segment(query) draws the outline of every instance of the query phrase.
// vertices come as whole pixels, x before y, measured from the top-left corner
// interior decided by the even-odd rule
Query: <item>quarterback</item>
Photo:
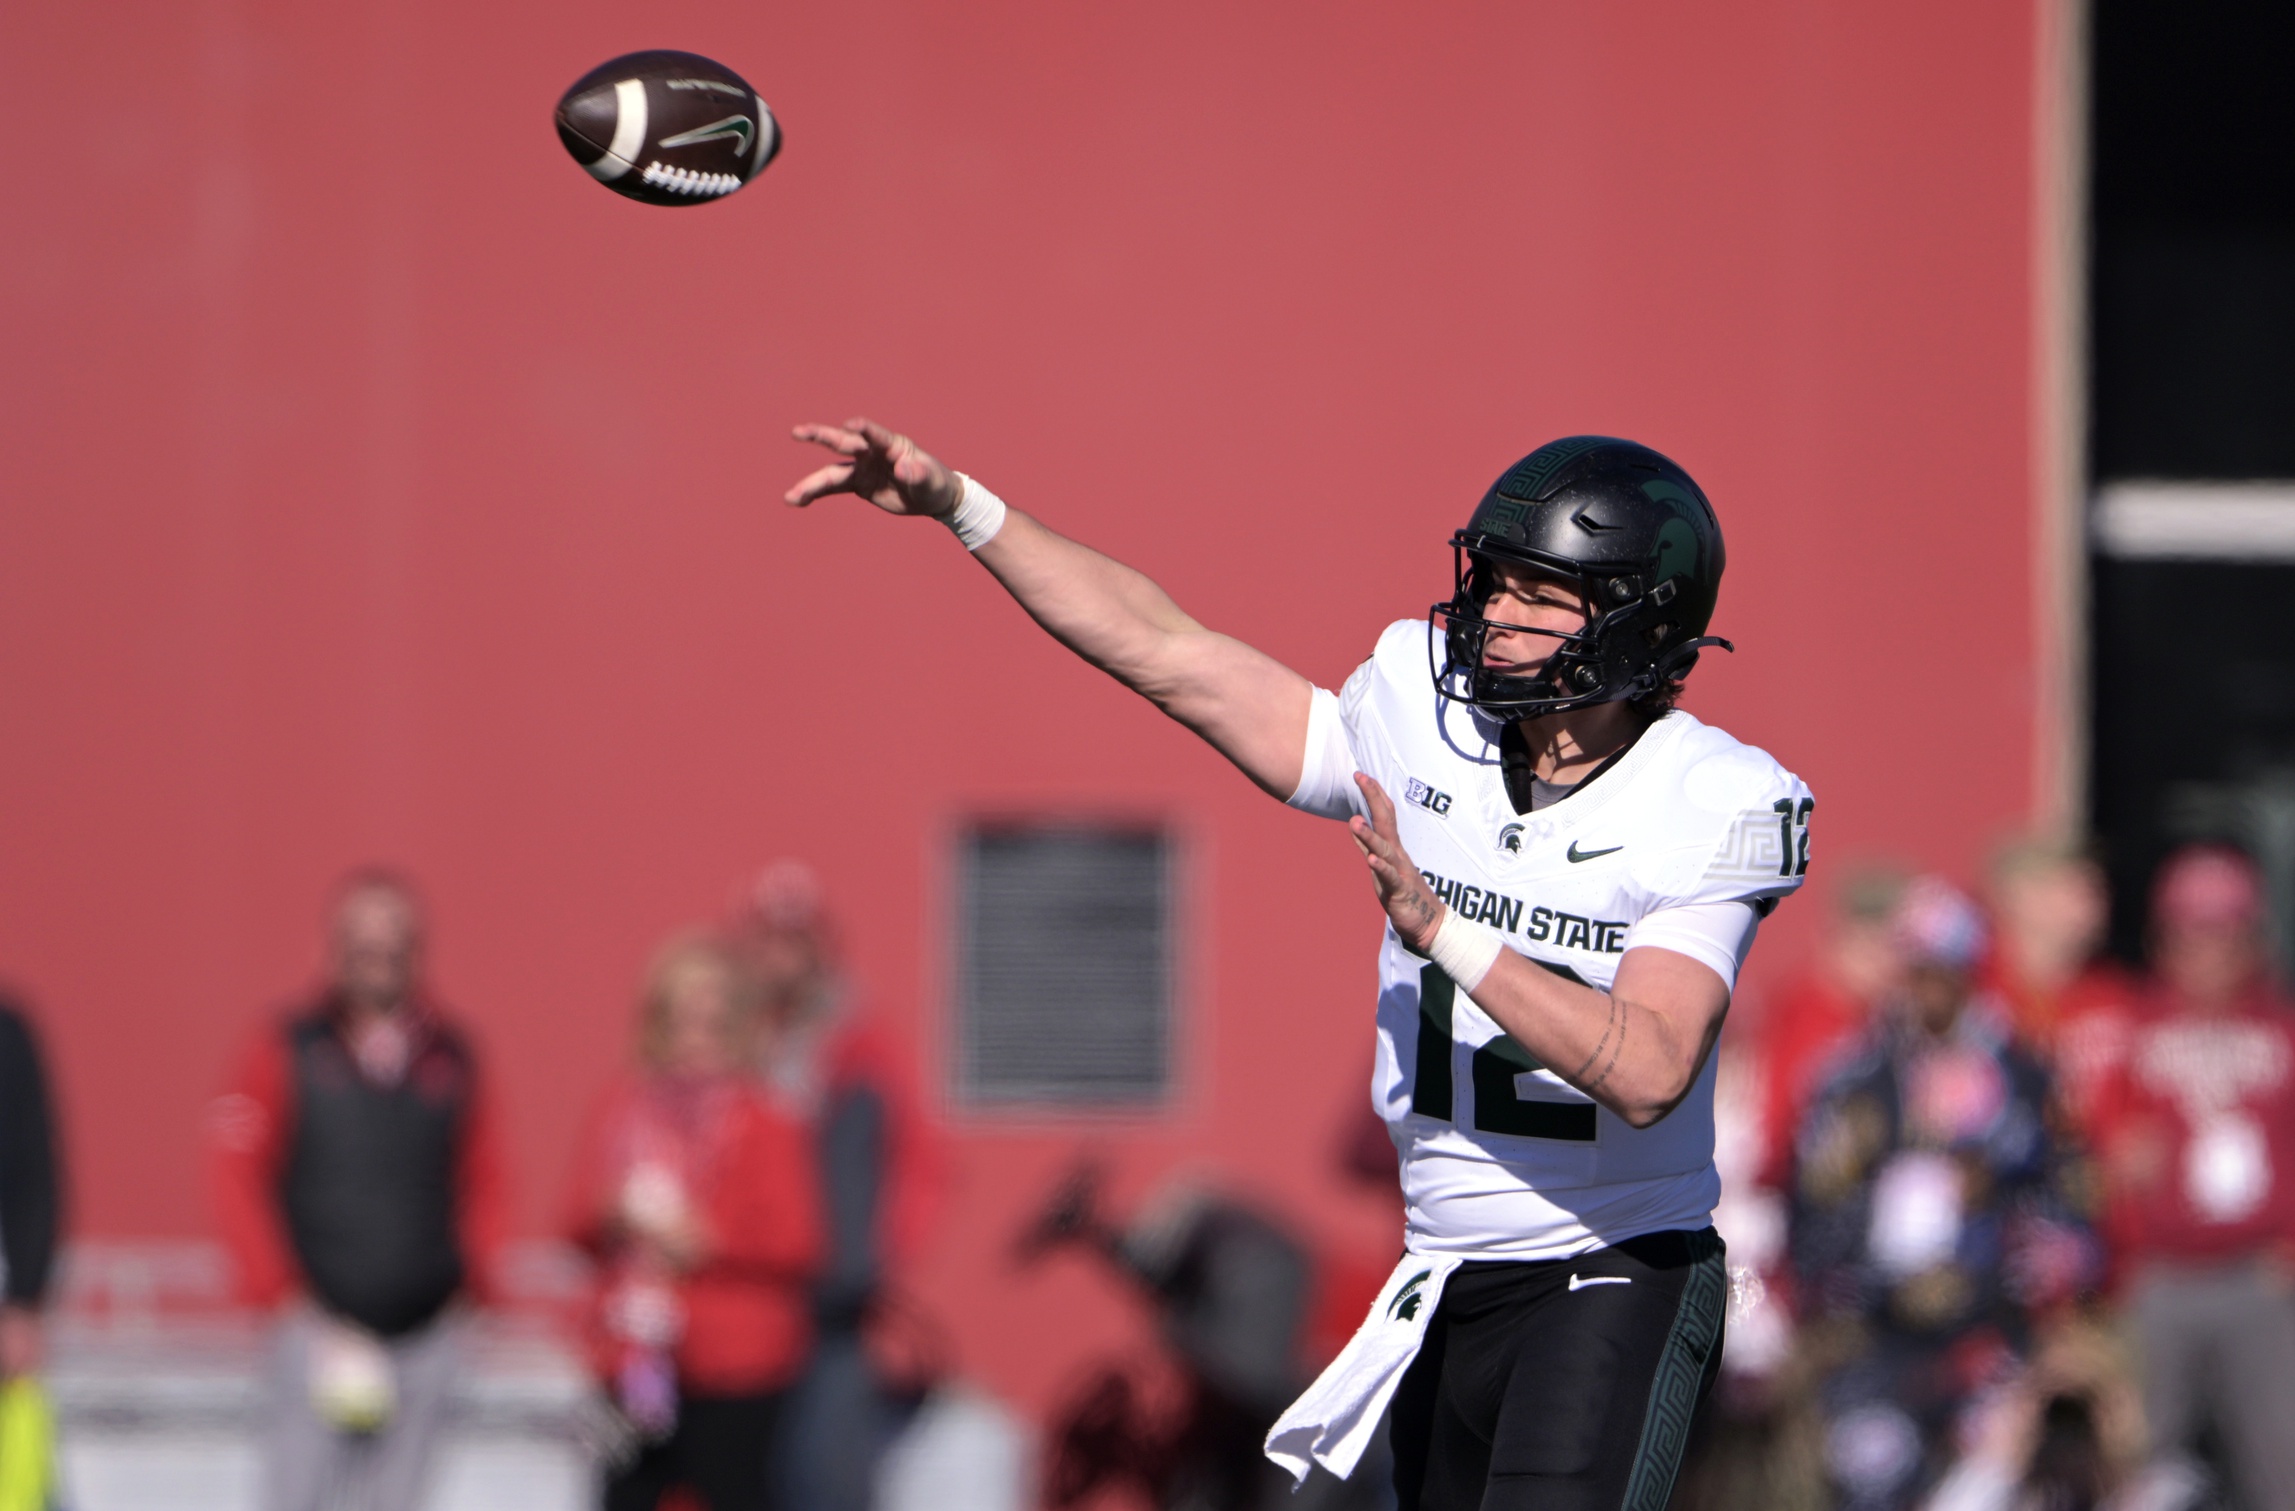
[[[1056,533],[882,426],[857,420],[794,432],[836,454],[786,495],[794,506],[849,492],[890,513],[940,519],[1046,631],[1208,741],[1271,796],[1349,825],[1388,921],[1380,955],[1374,1099],[1399,1150],[1408,1250],[1354,1339],[1269,1435],[1268,1454],[1302,1477],[1313,1460],[1345,1476],[1388,1410],[1401,1511],[1663,1510],[1695,1415],[1718,1366],[1728,1285],[1714,1209],[1713,1048],[1758,921],[1804,878],[1813,799],[1777,761],[1672,706],[1707,637],[1724,562],[1718,520],[1690,475],[1659,453],[1627,441],[1582,435],[1545,444],[1501,475],[1453,538],[1452,594],[1422,618],[1394,623],[1337,693],[1190,619],[1147,577]]]

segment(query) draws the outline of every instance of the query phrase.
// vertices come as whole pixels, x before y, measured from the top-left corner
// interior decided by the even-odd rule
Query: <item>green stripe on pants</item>
[[[1704,1232],[1692,1238],[1694,1256],[1673,1324],[1652,1383],[1643,1428],[1624,1502],[1624,1511],[1665,1511],[1682,1460],[1707,1374],[1719,1350],[1728,1291],[1727,1265],[1720,1238]]]

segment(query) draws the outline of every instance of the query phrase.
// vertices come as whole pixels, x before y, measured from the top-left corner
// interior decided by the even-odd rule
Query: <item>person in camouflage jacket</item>
[[[1903,992],[1834,1066],[1796,1137],[1790,1245],[1798,1307],[1831,1359],[1820,1392],[1828,1466],[1844,1505],[1864,1511],[1910,1505],[1949,1465],[1954,1424],[1986,1386],[2004,1379],[2028,1351],[2034,1317],[2093,1280],[2098,1254],[2080,1195],[2082,1163],[2058,1124],[2048,1071],[2009,1031],[2005,1015],[1970,986],[1986,940],[1982,916],[1966,896],[1931,878],[1909,888],[1895,915],[1908,966]]]

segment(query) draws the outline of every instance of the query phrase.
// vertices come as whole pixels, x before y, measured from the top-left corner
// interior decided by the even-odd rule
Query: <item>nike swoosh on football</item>
[[[1578,847],[1578,842],[1573,840],[1566,852],[1566,859],[1573,863],[1579,863],[1620,851],[1624,846],[1616,846],[1590,851],[1581,851]]]
[[[737,141],[736,156],[745,153],[755,128],[754,123],[745,115],[734,115],[661,140],[660,146],[664,148],[684,147],[721,139],[731,139]]]
[[[1630,1277],[1611,1277],[1607,1276],[1581,1277],[1573,1273],[1569,1278],[1568,1290],[1574,1292],[1583,1288],[1599,1285],[1629,1285],[1633,1282]]]

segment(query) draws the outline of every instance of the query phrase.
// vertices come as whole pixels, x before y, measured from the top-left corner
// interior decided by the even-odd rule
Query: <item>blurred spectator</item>
[[[650,970],[642,999],[638,1073],[608,1091],[592,1120],[578,1155],[569,1221],[573,1237],[600,1260],[600,1280],[591,1336],[594,1364],[630,1431],[607,1475],[601,1498],[608,1511],[650,1511],[674,1488],[690,1492],[710,1511],[757,1511],[772,1504],[767,1450],[811,1339],[807,1294],[821,1246],[818,1196],[802,1130],[759,1097],[749,1070],[756,1025],[757,990],[733,950],[698,935],[671,943]]]
[[[1924,1511],[2186,1511],[2204,1501],[2205,1483],[2186,1467],[2144,1463],[2144,1414],[2124,1358],[2104,1330],[2083,1324],[2058,1331],[2044,1344],[2030,1367],[1986,1399],[1972,1414],[1966,1450],[1924,1505]]]
[[[420,1501],[456,1369],[455,1298],[485,1294],[503,1239],[504,1202],[488,1104],[474,1051],[423,984],[423,919],[411,886],[386,872],[353,875],[336,894],[329,933],[331,976],[313,1000],[261,1035],[242,1064],[234,1089],[212,1108],[213,1171],[222,1224],[244,1300],[280,1312],[272,1369],[264,1500],[275,1511],[357,1507],[364,1511],[411,1511]]]
[[[1773,998],[1759,1021],[1755,1093],[1762,1105],[1760,1169],[1764,1184],[1781,1188],[1788,1182],[1794,1139],[1807,1107],[1838,1056],[1868,1030],[1876,1007],[1898,987],[1903,962],[1891,916],[1906,883],[1894,869],[1877,867],[1847,873],[1833,894],[1834,924],[1815,968],[1802,973]]]
[[[2151,949],[2156,989],[2103,1111],[2105,1157],[2112,1191],[2112,1221],[2143,1361],[2146,1402],[2156,1445],[2163,1454],[2187,1453],[2206,1425],[2217,1429],[2241,1498],[2252,1509],[2295,1507],[2295,1021],[2266,974],[2262,887],[2252,862],[2234,850],[2207,845],[2171,856],[2154,884]]]
[[[0,1380],[40,1371],[45,1354],[42,1312],[59,1237],[61,1200],[56,1137],[46,1074],[38,1042],[24,1013],[14,1004],[0,998],[0,1260],[4,1260],[4,1301],[0,1301]]]
[[[1908,887],[1893,914],[1906,984],[1822,1088],[1797,1139],[1790,1243],[1804,1317],[1830,1335],[1839,1360],[1819,1386],[1828,1467],[1844,1505],[1861,1510],[1909,1505],[1946,1467],[1961,1409],[2015,1368],[2037,1309],[2066,1297],[2089,1276],[2093,1246],[2061,1186],[2066,1162],[2048,1127],[2049,1088],[2043,1067],[2014,1044],[1994,1004],[1972,999],[1971,980],[1985,945],[1985,925],[1973,902],[1939,880],[1923,879]]]
[[[921,1236],[931,1189],[930,1151],[911,1080],[898,1053],[857,1010],[836,958],[834,935],[815,874],[800,862],[785,860],[766,867],[739,903],[732,934],[763,989],[763,1026],[756,1062],[769,1099],[813,1130],[827,1223],[826,1258],[811,1299],[817,1339],[809,1366],[795,1390],[780,1436],[784,1503],[814,1511],[867,1511],[877,1464],[922,1382],[889,1380],[869,1344],[886,1342],[896,1321],[913,1326],[914,1317],[895,1318],[893,1278]],[[880,1351],[917,1352],[913,1340]]]
[[[1317,1471],[1299,1489],[1263,1452],[1268,1430],[1312,1374],[1306,1365],[1317,1265],[1308,1248],[1259,1205],[1182,1181],[1171,1182],[1127,1223],[1117,1223],[1101,1204],[1099,1167],[1086,1162],[1058,1187],[1014,1251],[1024,1265],[1071,1246],[1097,1255],[1137,1287],[1154,1307],[1163,1357],[1108,1367],[1091,1376],[1053,1416],[1044,1501],[1054,1509],[1098,1504],[1114,1494],[1161,1508],[1218,1511],[1391,1506],[1391,1472],[1368,1460],[1344,1483]]]
[[[2138,988],[2130,973],[2099,955],[2108,922],[2109,901],[2102,870],[2093,857],[2073,844],[2034,837],[2007,845],[1996,856],[1991,875],[1991,900],[2000,935],[1983,974],[1985,990],[2004,1005],[2014,1030],[2049,1061],[2063,1105],[2083,1132],[2089,1129],[2101,1089],[2115,1076],[2134,1026]]]

